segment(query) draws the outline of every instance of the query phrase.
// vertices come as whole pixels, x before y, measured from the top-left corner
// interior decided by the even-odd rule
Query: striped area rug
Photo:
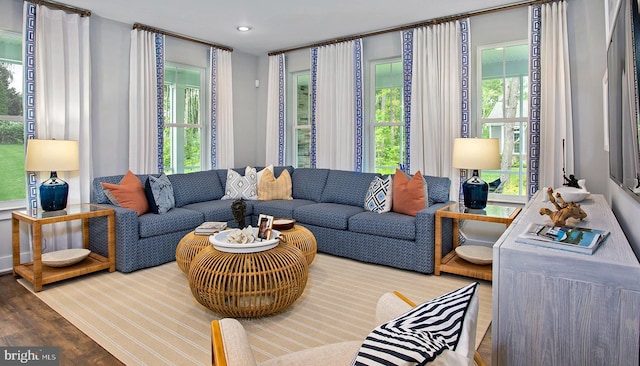
[[[45,286],[43,291],[35,294],[43,301],[120,360],[127,365],[210,365],[210,321],[220,316],[197,303],[190,291],[187,279],[174,261],[157,267],[138,271],[129,274],[101,272]],[[396,290],[418,303],[469,284],[473,279],[451,275],[433,276],[368,264],[319,253],[310,268],[309,280],[302,296],[291,306],[280,313],[262,318],[241,320],[247,332],[257,361],[261,362],[277,356],[312,347],[335,342],[364,339],[374,325],[375,303],[384,292]],[[491,322],[491,283],[480,280],[480,306],[476,344],[479,345]],[[32,289],[31,285],[20,280],[27,288]]]

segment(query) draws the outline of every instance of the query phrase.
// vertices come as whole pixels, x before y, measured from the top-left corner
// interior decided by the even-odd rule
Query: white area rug
[[[203,365],[211,363],[210,338],[210,321],[221,317],[199,304],[192,296],[186,276],[179,269],[176,262],[127,274],[102,272],[48,285],[36,295],[57,312],[127,365]],[[374,326],[375,303],[384,292],[396,290],[418,303],[469,284],[474,279],[450,275],[433,276],[368,264],[319,253],[310,268],[309,280],[302,296],[291,306],[280,313],[262,318],[241,320],[247,331],[258,362],[299,350],[330,343],[364,339]],[[480,284],[480,306],[476,344],[479,345],[491,322],[491,283],[479,280]],[[31,285],[20,280],[25,287],[32,289]]]

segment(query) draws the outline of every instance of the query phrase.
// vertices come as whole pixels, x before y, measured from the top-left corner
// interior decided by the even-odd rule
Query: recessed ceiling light
[[[251,27],[247,26],[238,26],[237,29],[238,31],[243,32],[247,32],[251,30]]]

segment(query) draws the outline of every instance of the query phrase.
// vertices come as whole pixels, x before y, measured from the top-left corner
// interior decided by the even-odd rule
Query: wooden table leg
[[[38,222],[34,223],[32,228],[33,236],[33,281],[34,291],[38,292],[42,290],[42,263],[41,259],[42,255],[42,226]]]
[[[440,275],[440,266],[442,255],[442,226],[441,217],[436,210],[435,219],[435,252],[434,254],[435,258],[434,275]]]
[[[110,265],[109,272],[115,272],[115,254],[116,256],[115,249],[115,213],[111,212],[107,217],[108,225],[108,258]]]
[[[13,272],[13,276],[18,278],[18,276],[15,270],[18,265],[20,265],[21,260],[20,257],[20,241],[19,222],[16,218],[12,218],[12,240]]]

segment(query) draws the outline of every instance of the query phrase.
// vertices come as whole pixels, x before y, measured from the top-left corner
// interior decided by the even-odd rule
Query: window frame
[[[164,70],[165,76],[167,67],[173,67],[180,69],[195,71],[200,73],[198,122],[197,124],[181,122],[176,122],[176,116],[180,109],[178,106],[178,100],[185,100],[177,95],[177,84],[167,83],[166,78],[163,86],[171,85],[174,93],[171,97],[173,103],[175,107],[171,109],[172,115],[172,122],[163,121],[163,135],[165,128],[173,128],[177,129],[184,128],[200,128],[200,166],[199,171],[205,170],[210,166],[209,155],[210,147],[207,143],[209,140],[210,133],[209,128],[210,124],[209,119],[209,108],[205,108],[208,100],[208,73],[206,68],[199,66],[170,61],[165,61]],[[176,154],[171,153],[172,165],[173,171],[166,174],[177,174],[184,171],[184,157],[179,165],[177,163],[183,152]],[[172,143],[169,145],[177,149],[184,148],[184,143],[179,147]],[[182,171],[177,170],[178,166],[182,166]],[[183,110],[187,106],[183,105]]]
[[[311,75],[311,70],[307,69],[294,72],[291,73],[292,87],[291,99],[292,103],[291,114],[291,137],[290,139],[291,153],[290,157],[291,165],[297,168],[305,167],[303,166],[299,166],[298,155],[298,142],[297,135],[299,130],[308,130],[311,138],[313,138],[312,133],[312,111],[311,88],[312,84]],[[307,125],[298,125],[298,106],[299,102],[298,97],[298,76],[309,76],[309,91],[308,89],[309,97],[309,102],[307,111],[308,123]],[[310,150],[310,158],[312,152]]]
[[[400,163],[405,165],[406,161],[405,147],[407,143],[406,138],[404,115],[404,81],[400,87],[401,95],[400,97],[402,110],[400,122],[384,122],[378,123],[376,120],[376,66],[386,64],[400,63],[402,65],[403,60],[401,56],[378,59],[368,61],[369,73],[369,86],[367,89],[368,93],[368,101],[365,115],[367,123],[368,137],[365,141],[365,154],[366,158],[365,165],[370,172],[376,172],[376,135],[375,133],[376,127],[395,126],[400,127],[405,135],[405,145],[400,148]]]
[[[523,162],[523,156],[529,170],[528,153],[530,126],[530,110],[526,116],[513,118],[494,118],[486,119],[482,117],[482,86],[483,82],[482,75],[482,51],[487,49],[504,48],[515,46],[529,45],[529,41],[525,39],[481,45],[476,47],[476,98],[476,113],[477,117],[476,136],[482,136],[482,129],[484,125],[512,123],[513,125],[519,124],[519,134],[521,138],[518,155]],[[520,177],[519,181],[522,188],[522,194],[518,195],[491,193],[487,196],[489,201],[511,203],[526,203],[528,195],[526,187],[529,172],[523,171],[522,162],[519,167],[519,172],[517,173]],[[521,108],[525,107],[529,110],[529,97],[521,103]],[[530,74],[531,62],[528,62],[527,71],[527,78]],[[524,129],[526,132],[523,134],[523,124],[527,126]],[[492,170],[490,171],[500,173],[500,170]],[[502,143],[500,148],[502,151]],[[527,60],[530,61],[530,56]]]

